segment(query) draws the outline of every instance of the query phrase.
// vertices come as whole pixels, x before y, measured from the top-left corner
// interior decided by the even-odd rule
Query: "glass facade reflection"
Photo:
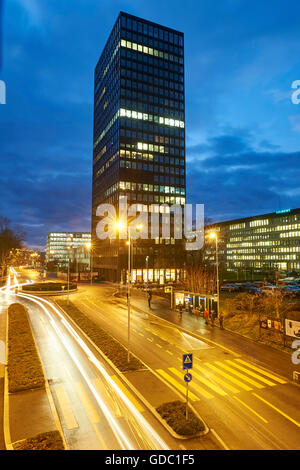
[[[95,69],[93,171],[93,198],[92,231],[94,245],[97,246],[95,257],[95,266],[104,277],[113,280],[119,280],[126,266],[126,247],[120,242],[99,242],[95,235],[97,221],[96,208],[103,203],[113,203],[117,208],[121,197],[126,196],[129,204],[185,204],[186,190],[185,157],[185,105],[184,82],[184,38],[183,33],[121,12],[114,26]],[[158,240],[137,241],[133,248],[134,268],[141,269],[146,268],[146,256],[148,269],[176,269],[182,266],[182,257],[177,255],[182,252],[182,242],[173,238],[165,239],[158,237]]]

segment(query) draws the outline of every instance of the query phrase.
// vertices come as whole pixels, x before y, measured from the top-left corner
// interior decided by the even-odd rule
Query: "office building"
[[[118,214],[119,201],[126,196],[129,204],[136,203],[142,212],[142,205],[163,204],[185,204],[185,103],[184,80],[184,33],[120,12],[95,69],[93,171],[92,219],[93,265],[100,275],[109,280],[120,280],[126,276],[127,258],[127,248],[124,241],[113,240],[99,241],[96,234],[96,228],[99,218],[96,214],[97,207],[105,202],[115,205]],[[132,246],[132,281],[152,281],[163,282],[178,278],[183,262],[183,243],[172,236],[168,238],[156,237],[156,239],[138,240]]]
[[[267,214],[233,220],[210,225],[206,227],[206,258],[212,261],[215,259],[215,249],[214,242],[209,241],[209,232],[214,231],[218,232],[219,246],[219,259],[224,268],[231,270],[242,269],[272,271],[276,270],[283,271],[300,271],[300,209],[289,209]]]
[[[90,270],[90,252],[91,234],[87,232],[51,232],[47,234],[46,257],[46,264],[63,270],[67,268],[69,260],[75,270],[79,267],[81,271]]]

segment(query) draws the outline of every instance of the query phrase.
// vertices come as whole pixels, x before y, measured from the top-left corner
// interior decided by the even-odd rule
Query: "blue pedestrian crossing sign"
[[[189,383],[192,379],[192,375],[190,373],[186,373],[184,376],[184,378],[185,382]]]
[[[193,367],[193,354],[183,354],[183,369],[192,369]]]

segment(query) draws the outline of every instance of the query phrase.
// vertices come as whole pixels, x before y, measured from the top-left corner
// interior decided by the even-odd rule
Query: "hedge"
[[[188,413],[188,420],[186,420],[186,404],[180,401],[174,401],[172,402],[165,403],[158,407],[157,411],[166,422],[178,435],[187,436],[192,436],[200,432],[205,430],[205,425],[189,408]]]
[[[13,446],[14,450],[64,450],[64,446],[63,441],[59,432],[57,431],[52,431],[50,432],[42,433],[30,438],[14,443]]]
[[[45,381],[42,367],[33,336],[26,308],[22,304],[14,303],[9,306],[8,311],[8,361],[7,365],[8,379],[8,385],[10,393],[31,389],[36,389],[45,387]]]
[[[45,292],[50,291],[50,292],[57,291],[67,291],[68,287],[68,283],[66,282],[61,283],[59,282],[43,282],[45,283],[41,283],[27,284],[22,287],[23,291]],[[77,284],[73,283],[69,283],[69,289],[72,290],[77,288]]]

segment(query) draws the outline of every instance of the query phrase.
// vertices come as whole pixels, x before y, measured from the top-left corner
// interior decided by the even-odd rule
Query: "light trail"
[[[67,340],[64,334],[54,320],[52,315],[44,304],[47,304],[57,315],[68,332],[78,345],[84,352],[90,361],[122,401],[130,412],[134,416],[140,427],[147,434],[149,447],[155,450],[161,449],[168,450],[168,446],[130,401],[125,394],[111,378],[105,369],[89,348],[79,336],[74,329],[64,317],[58,309],[46,299],[42,299],[34,295],[25,293],[19,293],[15,295],[33,302],[40,306],[48,317],[51,324],[54,330],[71,357],[79,371],[103,412],[113,431],[122,449],[134,450],[133,445],[127,437],[102,399],[97,390],[91,382],[84,370],[73,349]],[[15,283],[12,285],[10,275],[8,285],[1,289],[5,289],[12,294],[11,290],[16,287],[33,282],[28,281],[23,284],[19,284],[16,277],[16,271],[11,267]]]
[[[41,299],[30,294],[21,294],[17,294],[17,295],[37,303],[45,312],[48,316],[53,327],[67,350],[71,356],[73,360],[101,408],[111,424],[113,429],[117,430],[121,434],[122,438],[126,444],[126,447],[129,451],[133,449],[132,445],[127,440],[115,419],[101,399],[96,389],[88,378],[70,346],[66,344],[66,341],[64,336],[55,323],[51,315],[47,309],[42,303],[41,300],[50,306],[60,318],[62,323],[89,359],[121,399],[126,406],[131,412],[147,434],[148,437],[153,445],[153,450],[160,448],[164,450],[168,450],[168,447],[152,427],[134,406],[124,393],[113,380],[89,348],[79,336],[70,324],[66,320],[59,310],[46,299]]]

